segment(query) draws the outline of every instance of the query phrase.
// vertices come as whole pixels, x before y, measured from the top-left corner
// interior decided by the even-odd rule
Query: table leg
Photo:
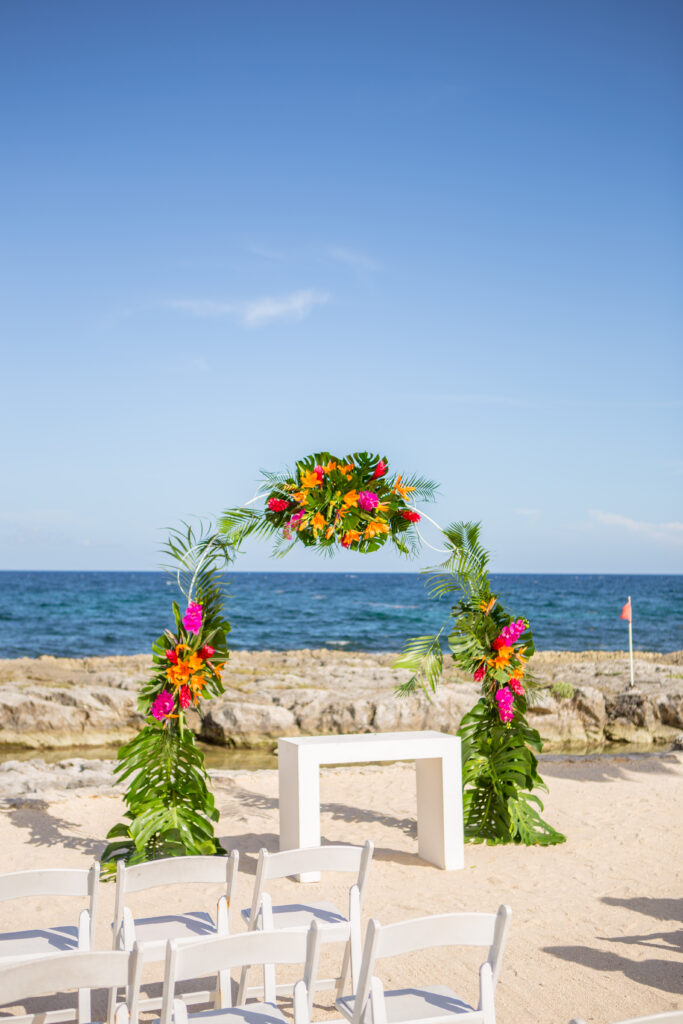
[[[320,804],[319,763],[298,746],[281,743],[279,747],[279,796],[280,850],[311,847],[320,845]],[[310,872],[297,876],[300,882],[320,881],[320,873]]]
[[[461,768],[459,744],[453,754],[437,758],[418,759],[416,768],[417,788],[418,855],[443,869],[451,870],[464,868],[464,847],[462,801]]]

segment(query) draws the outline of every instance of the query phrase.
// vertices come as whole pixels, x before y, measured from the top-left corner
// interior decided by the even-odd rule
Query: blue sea
[[[449,602],[430,600],[420,573],[326,573],[236,572],[227,576],[226,611],[232,625],[231,648],[248,650],[323,647],[348,650],[399,651],[407,638],[437,630],[448,612]],[[47,655],[70,657],[141,653],[149,651],[153,640],[173,622],[169,603],[178,596],[174,582],[161,572],[0,572],[0,658]],[[530,618],[538,650],[622,650],[628,647],[628,627],[619,616],[628,595],[632,597],[634,648],[667,652],[683,648],[683,575],[507,575],[491,575],[493,588],[509,612]]]

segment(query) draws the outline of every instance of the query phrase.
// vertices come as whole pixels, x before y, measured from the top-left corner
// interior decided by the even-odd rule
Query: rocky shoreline
[[[190,725],[201,740],[220,746],[247,749],[272,749],[279,736],[425,729],[456,730],[461,719],[477,699],[478,687],[449,665],[432,702],[423,693],[402,699],[394,695],[395,686],[409,677],[407,671],[391,669],[395,654],[319,650],[232,652],[225,674],[226,694],[191,715]],[[683,651],[666,654],[639,651],[635,657],[636,687],[629,688],[628,657],[624,652],[538,652],[531,665],[542,686],[528,718],[544,739],[546,751],[583,752],[617,744],[647,748],[669,743],[683,731]],[[148,655],[76,659],[61,659],[48,656],[0,661],[0,745],[43,750],[116,745],[133,737],[143,721],[136,708],[137,690],[151,668]]]

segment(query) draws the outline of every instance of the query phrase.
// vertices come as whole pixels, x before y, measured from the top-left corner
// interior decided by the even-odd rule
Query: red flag
[[[630,596],[628,600],[622,609],[620,618],[629,622],[632,622],[632,609]]]

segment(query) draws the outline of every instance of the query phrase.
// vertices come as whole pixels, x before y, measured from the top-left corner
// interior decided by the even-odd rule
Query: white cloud
[[[589,513],[593,519],[602,525],[639,534],[655,540],[677,544],[683,544],[683,522],[676,521],[661,523],[654,523],[643,521],[638,521],[616,513],[605,512],[600,510],[590,510]]]
[[[327,251],[328,257],[334,260],[345,264],[357,270],[368,271],[377,271],[382,269],[381,265],[375,260],[364,253],[341,246],[330,246]]]
[[[255,327],[279,320],[304,320],[315,306],[327,303],[330,297],[328,293],[306,289],[278,297],[266,297],[244,302],[219,302],[208,300],[174,300],[164,304],[169,308],[178,310],[199,318],[224,319],[236,319],[245,326]]]
[[[308,316],[315,305],[326,304],[329,300],[329,294],[308,290],[304,290],[279,298],[273,298],[267,297],[244,304],[242,315],[244,323],[249,326],[257,326],[273,320],[284,319],[301,320]]]

